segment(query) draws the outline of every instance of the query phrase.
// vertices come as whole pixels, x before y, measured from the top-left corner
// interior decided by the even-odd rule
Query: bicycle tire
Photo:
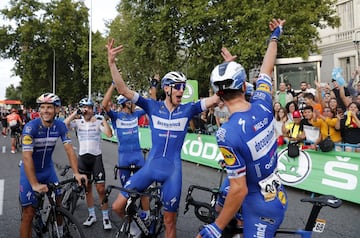
[[[49,233],[49,238],[58,238],[57,223],[57,217],[60,216],[63,218],[63,236],[60,237],[84,238],[85,238],[84,232],[81,225],[69,211],[61,207],[56,207],[55,211],[56,213],[57,214],[52,213],[51,212],[47,221],[47,226]]]
[[[130,228],[130,223],[128,218],[124,218],[119,227],[118,230],[116,230],[112,237],[115,238],[132,238],[132,237],[129,232]]]
[[[72,188],[68,188],[71,189],[71,192],[67,191],[62,195],[62,205],[66,210],[70,211],[71,214],[74,214],[74,212],[77,206],[77,201],[78,203],[79,196],[76,191],[75,192]],[[68,192],[70,193],[68,196]]]

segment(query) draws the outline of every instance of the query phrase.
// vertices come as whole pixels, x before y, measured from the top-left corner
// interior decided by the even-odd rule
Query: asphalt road
[[[19,174],[18,163],[21,158],[21,153],[10,154],[10,139],[0,136],[0,147],[6,145],[7,149],[6,153],[0,153],[0,196],[3,190],[3,197],[0,197],[0,238],[19,237],[20,213],[18,202],[18,186]],[[177,229],[177,236],[181,238],[194,237],[202,224],[195,216],[192,209],[184,215],[184,200],[187,189],[191,183],[204,186],[217,187],[219,183],[220,174],[217,170],[187,162],[183,162],[183,194],[178,216]],[[343,206],[337,209],[325,208],[321,211],[319,217],[327,221],[324,233],[314,235],[313,237],[335,238],[339,237],[348,238],[355,238],[360,237],[360,228],[359,224],[360,214],[360,205],[348,202],[344,202]],[[311,206],[300,202],[300,198],[310,196],[310,194],[296,189],[288,188],[288,193],[289,207],[284,221],[281,227],[294,228],[303,228],[310,213]],[[102,144],[104,165],[107,173],[108,184],[114,184],[119,185],[119,181],[114,181],[113,174],[113,167],[117,161],[117,144],[105,141]],[[86,238],[105,237],[103,238],[111,237],[114,229],[111,231],[106,231],[102,230],[101,213],[98,200],[96,206],[96,210],[98,221],[90,228],[85,228]],[[56,149],[54,153],[54,160],[57,164],[62,165],[68,164],[62,144],[59,141]],[[76,217],[82,222],[87,218],[87,210],[85,201],[80,200],[78,208],[76,212]],[[120,220],[113,214],[111,214],[114,224],[117,224]],[[110,203],[115,199],[115,192],[110,195]],[[4,188],[1,188],[1,180],[4,180]],[[74,139],[74,146],[77,147],[76,139]],[[360,194],[354,194],[354,196],[360,196]]]

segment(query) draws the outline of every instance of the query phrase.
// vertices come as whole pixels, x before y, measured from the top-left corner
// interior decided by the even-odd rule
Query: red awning
[[[11,105],[20,105],[23,103],[19,100],[0,100],[0,104]]]

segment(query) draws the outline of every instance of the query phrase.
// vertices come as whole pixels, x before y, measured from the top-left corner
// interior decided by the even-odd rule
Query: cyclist
[[[79,170],[82,174],[86,174],[89,180],[93,177],[99,197],[100,204],[102,202],[105,196],[105,171],[102,158],[101,145],[101,133],[103,132],[106,136],[111,137],[112,135],[112,131],[109,125],[103,116],[94,116],[94,102],[90,99],[84,98],[79,101],[80,110],[76,110],[68,117],[64,121],[67,127],[76,129],[79,143],[79,149],[78,164]],[[93,225],[96,221],[96,217],[94,205],[94,200],[92,192],[92,184],[88,183],[86,191],[86,198],[89,215],[83,225],[89,227]],[[108,204],[104,204],[102,207],[103,227],[106,231],[113,228],[109,219],[108,210]],[[80,115],[82,116],[76,120],[75,118]]]
[[[277,41],[281,34],[284,20],[275,19],[270,22],[269,26],[272,31],[267,51],[264,57],[259,76],[256,83],[256,89],[249,103],[245,100],[246,84],[246,74],[244,69],[240,64],[233,62],[226,62],[215,67],[211,74],[210,80],[215,93],[221,97],[231,114],[228,122],[223,124],[216,135],[219,148],[223,155],[226,164],[230,187],[223,208],[214,223],[205,225],[198,236],[207,238],[220,237],[223,230],[242,205],[242,214],[244,221],[244,237],[274,237],[276,231],[283,219],[287,206],[286,193],[276,173],[277,161],[277,140],[275,135],[274,120],[272,109],[272,83],[271,76],[277,53]]]
[[[23,122],[19,114],[18,115],[18,111],[16,108],[12,108],[11,111],[12,112],[8,115],[7,116],[7,122],[9,129],[10,127],[11,134],[10,132],[11,138],[11,153],[15,154],[16,150],[16,145],[15,147],[17,133],[20,134],[21,134],[21,127]]]
[[[36,205],[37,203],[34,191],[41,193],[47,192],[48,189],[46,184],[50,182],[57,182],[58,180],[52,159],[52,155],[58,138],[60,137],[62,141],[71,167],[74,172],[75,179],[81,184],[82,179],[87,180],[85,175],[81,175],[78,171],[77,161],[75,153],[72,146],[70,138],[68,136],[68,130],[63,122],[54,119],[61,105],[60,99],[57,95],[50,93],[46,93],[38,97],[36,101],[39,106],[40,118],[35,119],[26,124],[23,129],[22,146],[23,153],[22,158],[22,162],[20,169],[20,200],[22,207],[22,215],[20,229],[20,238],[31,238],[32,220],[36,209],[31,205]],[[58,203],[62,202],[58,198]]]
[[[217,95],[203,99],[197,102],[181,104],[182,97],[186,86],[186,78],[184,74],[180,72],[169,72],[161,79],[161,85],[166,95],[164,101],[157,101],[150,98],[144,98],[136,92],[129,89],[123,80],[121,75],[118,71],[115,61],[115,56],[123,50],[123,45],[114,48],[114,39],[109,39],[107,46],[108,52],[108,64],[118,93],[124,96],[146,111],[149,117],[150,123],[152,142],[152,146],[144,166],[126,182],[125,188],[130,189],[144,190],[154,181],[162,183],[162,199],[164,206],[165,237],[176,237],[176,213],[178,209],[180,200],[182,183],[181,150],[190,120],[194,115],[198,114],[217,103],[219,99]],[[113,204],[113,210],[121,217],[125,215],[125,207],[128,195],[121,193]]]

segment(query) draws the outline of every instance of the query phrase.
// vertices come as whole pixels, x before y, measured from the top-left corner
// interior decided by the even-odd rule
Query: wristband
[[[280,26],[276,27],[270,36],[269,40],[272,41],[270,40],[274,40],[278,41],[283,31],[283,27],[279,25]]]
[[[158,83],[159,82],[155,79],[152,79],[151,82],[151,87],[157,87]]]

